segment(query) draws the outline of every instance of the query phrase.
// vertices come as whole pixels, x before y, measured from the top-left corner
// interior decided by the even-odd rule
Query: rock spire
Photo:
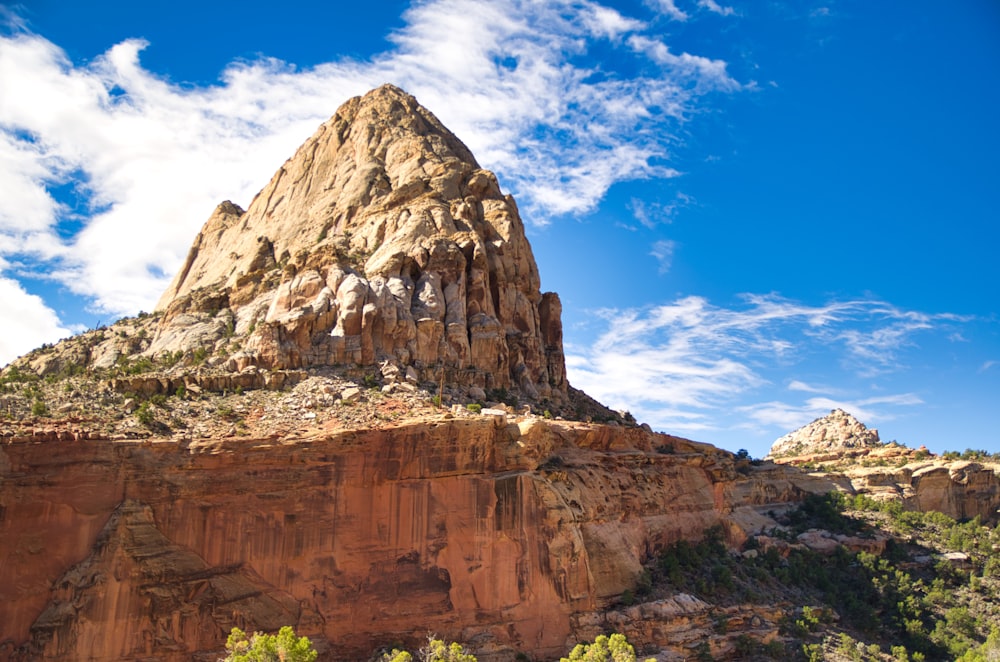
[[[245,211],[228,201],[219,205],[195,239],[185,263],[157,305],[163,319],[148,351],[152,354],[190,349],[192,345],[217,344],[234,336],[242,340],[226,366],[237,371],[252,365],[270,369],[344,365],[416,372],[419,379],[482,388],[517,388],[527,397],[562,399],[567,389],[562,343],[561,306],[556,293],[541,293],[538,270],[514,199],[502,193],[494,174],[480,167],[467,147],[411,96],[392,85],[386,85],[347,102],[281,167]]]

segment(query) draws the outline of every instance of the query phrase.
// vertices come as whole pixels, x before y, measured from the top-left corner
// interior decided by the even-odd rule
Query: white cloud
[[[629,203],[629,207],[635,219],[646,228],[652,229],[661,224],[671,224],[680,210],[694,204],[693,198],[681,192],[677,192],[672,200],[668,203],[652,202],[638,198],[632,198]]]
[[[178,86],[146,70],[139,59],[146,42],[127,39],[88,64],[75,63],[56,45],[9,19],[8,35],[0,38],[0,175],[11,191],[0,198],[0,254],[34,264],[102,311],[125,314],[151,308],[212,208],[226,198],[245,206],[283,160],[347,98],[388,81],[403,87],[439,116],[518,198],[527,222],[542,224],[559,215],[591,211],[615,181],[678,175],[666,163],[680,123],[695,110],[704,91],[740,89],[725,72],[725,62],[688,54],[674,55],[642,21],[595,2],[561,1],[432,0],[414,4],[404,15],[404,26],[389,36],[393,47],[367,61],[341,59],[300,70],[272,58],[231,64],[217,85],[202,87]],[[591,70],[578,58],[598,43],[609,44],[625,57],[656,55],[663,71],[651,77],[627,61],[619,72],[607,60]],[[48,192],[57,184],[74,184],[90,208],[66,210]],[[664,0],[660,10],[684,14]]]
[[[797,379],[793,379],[788,383],[787,388],[789,391],[831,395],[837,392],[839,390],[830,386],[819,384],[810,384]]]
[[[698,6],[714,13],[724,16],[730,16],[736,13],[733,7],[719,5],[715,0],[698,0]]]
[[[18,356],[46,342],[54,342],[59,339],[71,335],[71,331],[62,325],[54,311],[47,307],[41,298],[25,291],[18,282],[7,278],[0,277],[0,299],[3,303],[3,314],[4,320],[0,334],[0,366],[5,365]]]
[[[659,273],[662,274],[668,272],[671,266],[674,253],[676,246],[676,242],[672,240],[659,240],[654,243],[650,253],[659,262]]]
[[[630,409],[638,418],[664,430],[705,429],[704,420],[720,421],[738,410],[746,426],[775,426],[787,432],[790,421],[801,426],[817,413],[840,405],[874,421],[888,415],[877,407],[919,405],[920,399],[912,393],[848,399],[833,391],[792,378],[788,390],[818,394],[801,406],[769,401],[740,409],[737,405],[773,386],[772,375],[795,372],[795,367],[817,355],[838,357],[855,377],[869,374],[873,360],[879,370],[902,369],[901,352],[915,343],[918,332],[947,334],[959,318],[948,314],[932,315],[901,310],[875,300],[836,301],[820,306],[808,306],[772,295],[745,295],[742,308],[720,308],[699,297],[688,297],[652,308],[599,311],[607,327],[590,347],[567,347],[567,371],[572,384],[617,409]],[[881,353],[872,354],[875,344]]]
[[[726,61],[686,53],[676,54],[671,51],[669,46],[658,39],[636,33],[627,39],[627,43],[635,52],[644,54],[650,59],[668,69],[676,76],[696,80],[699,88],[706,91],[710,89],[732,91],[740,89],[741,85],[728,74]]]
[[[684,21],[688,20],[689,16],[688,14],[676,6],[675,0],[655,0],[655,4],[660,11],[671,19],[679,21]]]

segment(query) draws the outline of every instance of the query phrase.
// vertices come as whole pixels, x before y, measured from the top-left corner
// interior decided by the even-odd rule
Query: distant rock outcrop
[[[881,442],[877,430],[868,428],[853,416],[840,408],[776,440],[772,446],[768,457],[777,463],[824,471],[844,492],[864,494],[876,499],[900,501],[910,511],[937,511],[959,520],[977,517],[988,523],[1000,521],[1000,465],[993,462],[947,461],[932,454],[924,447],[915,450],[894,442],[886,444]]]
[[[831,411],[829,415],[819,418],[804,426],[779,438],[772,444],[768,457],[778,457],[790,455],[804,455],[816,453],[827,453],[850,449],[878,447],[882,445],[877,430],[868,428],[848,412],[838,408]]]
[[[346,103],[285,163],[245,211],[228,201],[219,205],[193,243],[185,263],[156,307],[164,316],[145,354],[152,357],[239,338],[239,348],[230,353],[226,367],[237,372],[249,365],[280,370],[335,365],[414,369],[419,380],[488,388],[517,388],[525,397],[561,400],[567,389],[562,343],[561,306],[556,293],[541,293],[539,273],[513,197],[503,194],[494,174],[479,167],[469,149],[411,96],[388,84]]]

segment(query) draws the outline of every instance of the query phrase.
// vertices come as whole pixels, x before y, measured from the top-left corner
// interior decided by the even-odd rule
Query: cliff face
[[[977,516],[985,523],[992,524],[1000,522],[1000,465],[965,461],[945,461],[937,459],[911,462],[899,467],[857,467],[844,470],[844,474],[854,491],[878,498],[900,500],[908,510],[923,511],[938,511],[958,520],[970,519]]]
[[[734,470],[732,455],[703,445],[633,428],[493,416],[437,418],[380,429],[300,432],[281,438],[189,441],[39,441],[18,437],[0,448],[0,623],[4,623],[1,659],[113,660],[152,657],[175,660],[214,659],[230,627],[273,630],[288,623],[315,640],[331,659],[364,659],[379,646],[419,640],[429,631],[471,643],[484,658],[509,659],[516,650],[548,658],[562,654],[580,637],[592,636],[596,615],[635,585],[643,559],[680,537],[699,537],[707,526],[722,523],[735,537],[771,507],[832,486],[826,481],[773,465],[744,475]],[[697,607],[667,606],[661,618],[690,620]]]
[[[885,444],[880,441],[877,430],[870,429],[846,411],[836,410],[776,440],[768,456],[777,463],[808,468],[822,468],[844,491],[865,494],[881,499],[899,500],[909,510],[937,511],[959,520],[978,516],[985,523],[1000,522],[1000,465],[988,462],[948,461],[933,456],[925,449],[913,450],[895,443]]]
[[[559,298],[553,293],[541,294],[538,271],[514,199],[502,193],[494,174],[480,168],[467,148],[414,98],[388,85],[346,103],[282,166],[245,212],[228,201],[218,207],[195,239],[185,263],[156,307],[165,315],[145,355],[150,356],[241,339],[227,367],[295,368],[334,365],[413,367],[421,379],[488,388],[519,388],[526,396],[560,399],[566,391]]]

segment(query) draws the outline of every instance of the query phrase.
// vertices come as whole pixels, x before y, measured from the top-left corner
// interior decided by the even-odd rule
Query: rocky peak
[[[849,413],[840,408],[832,410],[827,416],[819,418],[804,426],[776,440],[771,447],[768,457],[775,457],[789,455],[802,455],[814,453],[825,453],[870,447],[882,446],[877,430],[868,428]]]
[[[412,369],[420,380],[483,388],[515,388],[530,398],[564,399],[567,389],[562,343],[561,306],[556,294],[540,292],[539,273],[514,199],[502,193],[494,173],[481,169],[467,147],[411,96],[387,84],[344,104],[275,174],[245,211],[228,201],[218,206],[197,236],[183,266],[157,306],[161,321],[145,353],[152,358],[170,352],[227,348],[225,368],[241,371],[249,366],[282,369],[339,365],[396,371]]]

